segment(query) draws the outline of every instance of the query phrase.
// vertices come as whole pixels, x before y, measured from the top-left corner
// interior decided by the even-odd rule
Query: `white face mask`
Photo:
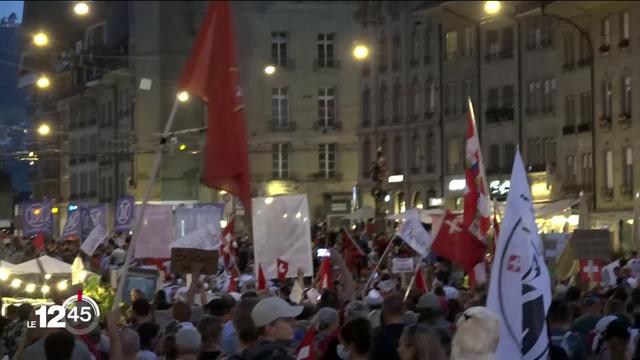
[[[338,344],[337,347],[336,352],[337,350],[337,355],[340,359],[344,360],[348,360],[350,355],[350,351],[345,348],[343,344]]]

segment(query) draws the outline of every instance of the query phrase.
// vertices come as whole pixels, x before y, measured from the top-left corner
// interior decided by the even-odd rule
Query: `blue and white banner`
[[[105,229],[106,229],[107,204],[98,204],[100,205],[90,206],[84,205],[80,207],[81,212],[82,234],[82,238],[83,240],[87,238],[91,232],[96,226],[100,226]]]
[[[125,196],[117,201],[116,206],[114,210],[114,223],[113,232],[121,232],[130,231],[132,228],[134,217],[135,204],[135,200],[133,196]]]
[[[66,222],[62,232],[61,239],[80,239],[82,234],[82,230],[81,211],[79,210],[72,211],[67,211],[67,217]]]
[[[53,234],[53,216],[51,212],[51,200],[46,200],[40,201],[41,202],[31,201],[25,202],[20,204],[20,212],[23,232],[23,236],[27,237],[41,233],[48,235]]]
[[[546,359],[548,355],[549,342],[546,319],[547,312],[551,302],[551,283],[544,259],[543,245],[539,236],[534,214],[531,194],[526,172],[519,151],[515,155],[505,213],[502,223],[492,269],[487,302],[487,307],[495,312],[500,317],[500,331],[496,359],[520,359],[525,360]]]

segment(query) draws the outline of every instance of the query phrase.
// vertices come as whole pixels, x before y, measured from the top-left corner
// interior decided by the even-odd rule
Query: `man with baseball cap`
[[[293,359],[282,344],[292,340],[294,336],[293,319],[303,311],[303,306],[291,306],[286,301],[279,297],[269,297],[259,301],[253,309],[251,313],[251,317],[255,327],[258,331],[258,340],[254,345],[243,352],[243,355],[252,359]]]

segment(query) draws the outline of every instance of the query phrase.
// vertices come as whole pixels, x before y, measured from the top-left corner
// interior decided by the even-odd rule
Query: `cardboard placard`
[[[550,234],[541,234],[541,239],[543,242],[544,250],[544,255],[545,259],[551,263],[555,263],[556,259],[564,250],[567,245],[570,234],[564,233],[554,233]]]
[[[413,258],[393,258],[392,261],[392,272],[395,273],[410,273],[414,271],[414,269]]]
[[[606,261],[610,261],[612,254],[612,249],[611,234],[609,230],[605,229],[594,229],[586,230],[576,229],[573,233],[570,243],[574,252],[574,257],[577,259],[602,259]]]
[[[200,270],[201,274],[210,275],[217,274],[218,270],[218,265],[219,251],[215,250],[204,250],[189,248],[171,248],[171,272],[178,274],[187,274],[192,272],[194,264],[200,264],[201,268]]]

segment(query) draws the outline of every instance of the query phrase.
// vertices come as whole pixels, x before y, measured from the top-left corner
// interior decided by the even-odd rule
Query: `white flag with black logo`
[[[502,223],[493,264],[487,303],[487,307],[500,316],[500,338],[496,359],[517,359],[530,360],[547,358],[549,343],[546,321],[546,316],[551,300],[551,287],[549,275],[544,260],[542,242],[539,236],[533,210],[531,193],[527,180],[527,176],[518,150],[515,156],[504,218]]]

